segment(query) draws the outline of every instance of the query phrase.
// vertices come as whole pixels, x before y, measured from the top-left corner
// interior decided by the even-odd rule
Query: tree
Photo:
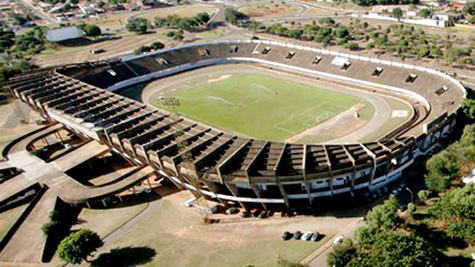
[[[322,18],[318,20],[320,24],[325,25],[334,25],[335,23],[335,22],[332,18],[328,17],[324,17],[326,18]]]
[[[3,51],[13,46],[15,42],[15,36],[14,32],[5,27],[0,27],[0,50]]]
[[[363,242],[360,249],[346,266],[351,267],[389,266],[416,266],[437,267],[448,266],[444,263],[445,259],[444,254],[421,237],[411,234],[408,235],[395,232],[380,232],[375,235],[371,243],[367,243]]]
[[[431,17],[433,15],[433,11],[432,9],[424,8],[420,10],[418,14],[422,17],[425,18]]]
[[[458,238],[462,239],[469,243],[475,241],[475,184],[471,183],[461,188],[456,188],[447,192],[446,194],[442,195],[440,199],[429,211],[429,212],[438,219],[446,223],[447,227],[446,232],[449,237]]]
[[[348,36],[349,34],[349,32],[347,28],[338,28],[336,31],[336,36],[340,38],[343,38]]]
[[[403,11],[401,8],[394,8],[392,11],[392,13],[393,17],[398,19],[398,22],[402,17],[404,12]]]
[[[359,49],[359,45],[356,43],[348,43],[344,45],[344,47],[350,50],[354,51]]]
[[[137,55],[149,52],[153,49],[152,48],[148,46],[141,46],[135,50],[134,53],[134,54],[138,54]]]
[[[469,98],[465,98],[463,102],[463,111],[466,117],[470,118],[471,119],[475,119],[475,99]]]
[[[382,204],[375,207],[369,212],[365,219],[368,228],[376,230],[391,230],[395,228],[400,221],[400,219],[397,213],[398,207],[399,206],[397,198],[394,196],[392,196]]]
[[[280,257],[279,256],[277,263],[279,267],[307,267],[306,265],[302,264],[299,262],[294,262],[284,259]]]
[[[76,264],[80,264],[84,260],[86,260],[89,255],[103,245],[103,243],[98,234],[89,230],[83,229],[76,232],[74,232],[61,241],[60,246],[59,244],[58,254],[61,259],[68,263]]]
[[[100,27],[99,27],[96,25],[94,25],[86,24],[83,29],[87,36],[98,36],[102,34]]]
[[[163,43],[159,42],[155,42],[151,44],[151,49],[155,50],[162,49],[166,46]]]
[[[427,200],[430,193],[430,191],[426,190],[421,190],[418,192],[418,196],[421,201],[424,202]]]
[[[471,15],[475,15],[475,2],[468,2],[465,6],[463,10],[463,13]]]
[[[16,39],[16,50],[19,51],[27,51],[33,53],[38,53],[44,49],[45,37],[45,33],[46,29],[43,27],[35,27],[34,29],[22,35],[19,35]]]
[[[232,8],[226,8],[225,13],[225,20],[230,23],[234,25],[238,25],[236,24],[241,20],[247,20],[248,18],[246,15]]]
[[[143,18],[136,18],[134,19],[133,19],[127,23],[126,28],[129,31],[138,33],[142,34],[147,32],[149,28],[151,28],[150,22],[147,19]]]

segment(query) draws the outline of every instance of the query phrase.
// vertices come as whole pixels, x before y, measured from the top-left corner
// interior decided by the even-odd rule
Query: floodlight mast
[[[188,142],[187,138],[180,142],[179,138],[185,133],[182,129],[176,128],[175,134],[175,140],[182,162],[188,170],[193,170],[193,174],[184,177],[196,190],[191,190],[190,188],[186,187],[195,197],[199,212],[205,224],[212,222],[208,212],[212,212],[209,208],[208,203],[205,196],[200,189],[201,183],[199,180],[200,175],[196,168],[195,164],[193,162],[193,156],[189,150],[187,150]],[[178,97],[172,97],[163,97],[161,98],[163,106],[167,106],[172,108],[174,115],[178,116],[176,107],[180,106],[180,102]],[[200,199],[204,203],[200,205]],[[176,123],[175,125],[171,127],[176,127]]]

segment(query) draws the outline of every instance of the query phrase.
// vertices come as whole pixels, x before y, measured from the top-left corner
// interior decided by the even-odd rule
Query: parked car
[[[90,53],[93,54],[98,54],[106,52],[104,49],[96,49],[94,50],[90,50]]]
[[[249,217],[250,213],[248,210],[244,210],[241,214],[241,216],[242,218]]]
[[[338,245],[342,244],[343,240],[343,236],[339,235],[341,236],[337,236],[334,240],[333,243],[335,244],[333,245]]]
[[[264,211],[261,212],[258,217],[262,219],[266,218],[268,213],[268,212],[264,210]]]
[[[320,236],[319,232],[317,232],[313,233],[313,236],[311,237],[311,241],[318,241],[318,240]]]
[[[293,236],[292,238],[295,240],[301,239],[299,238],[303,235],[302,234],[300,231],[296,231]]]
[[[255,217],[258,217],[261,212],[261,210],[256,208],[255,209],[251,209],[250,213]]]
[[[231,214],[234,214],[240,211],[236,208],[234,207],[230,207],[232,208],[229,208],[224,212],[229,215]]]
[[[306,232],[302,235],[301,240],[308,241],[312,238],[313,233],[309,231]]]
[[[286,231],[281,235],[281,239],[285,241],[290,239],[292,236],[292,234],[290,232]]]

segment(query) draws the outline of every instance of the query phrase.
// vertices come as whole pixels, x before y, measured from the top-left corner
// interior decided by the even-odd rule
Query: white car
[[[306,241],[310,240],[313,234],[312,232],[308,231],[306,232],[302,235],[301,240],[305,240]]]
[[[341,236],[337,236],[334,240],[333,243],[335,244],[333,245],[338,245],[342,244],[343,240],[343,236],[339,235]]]

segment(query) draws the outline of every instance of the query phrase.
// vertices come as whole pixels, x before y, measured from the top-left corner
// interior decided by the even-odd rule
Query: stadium
[[[179,187],[200,192],[211,199],[247,207],[266,207],[273,206],[295,208],[324,205],[326,200],[335,196],[355,196],[376,190],[399,179],[404,171],[429,152],[454,128],[457,116],[466,93],[464,87],[449,75],[428,68],[274,41],[252,40],[193,44],[136,56],[125,56],[116,60],[67,65],[33,71],[11,79],[8,84],[14,95],[47,118],[60,123],[84,138],[93,139],[107,145],[115,152],[137,165],[148,165]]]

